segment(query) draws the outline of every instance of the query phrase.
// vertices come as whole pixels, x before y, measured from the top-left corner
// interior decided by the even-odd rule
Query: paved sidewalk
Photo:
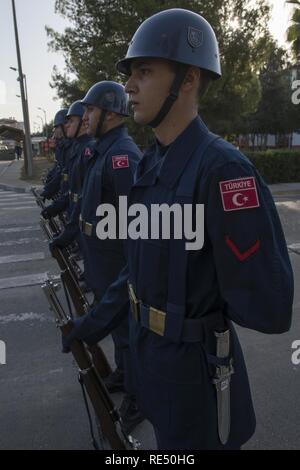
[[[41,186],[41,184],[37,184],[33,181],[25,181],[20,179],[21,172],[24,162],[23,160],[15,161],[0,162],[0,189],[9,190],[13,190],[19,192],[29,192],[32,185],[33,186]],[[299,196],[300,200],[300,182],[296,183],[285,183],[269,185],[269,187],[273,195],[277,197],[295,197]]]
[[[27,181],[20,179],[21,175],[21,171],[24,164],[24,160],[22,159],[18,161],[16,160],[11,161],[1,162],[0,167],[0,189],[7,190],[12,190],[18,192],[30,192],[31,186],[41,186],[41,184],[37,185],[35,181]]]

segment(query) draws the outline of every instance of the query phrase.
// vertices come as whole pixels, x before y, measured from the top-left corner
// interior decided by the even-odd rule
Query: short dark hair
[[[198,99],[200,99],[204,96],[208,89],[212,80],[212,77],[210,72],[204,69],[200,69],[201,74],[200,75],[200,81],[198,91]]]
[[[207,70],[203,69],[199,69],[200,71],[200,76],[199,87],[197,93],[197,101],[199,101],[204,96],[208,89],[213,78],[212,77],[212,73]],[[169,60],[168,61],[169,65],[173,73],[176,74],[180,65],[179,63]],[[194,66],[189,66],[192,67]]]

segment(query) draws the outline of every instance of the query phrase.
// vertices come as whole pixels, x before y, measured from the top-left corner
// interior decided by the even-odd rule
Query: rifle
[[[77,315],[82,316],[89,312],[89,303],[86,297],[82,291],[76,279],[76,274],[73,269],[72,264],[68,262],[68,257],[64,248],[54,247],[52,253],[58,263],[61,270],[61,278],[63,283],[67,288],[70,295]],[[100,346],[96,344],[88,347],[98,372],[101,377],[107,377],[112,371],[108,361]],[[46,220],[41,220],[41,225],[51,242],[52,239]]]
[[[41,218],[40,224],[42,228],[49,240],[52,240],[54,235],[58,236],[61,232],[61,230],[55,219],[56,218],[51,217],[48,221],[49,227],[52,231],[50,233],[48,229],[46,232],[43,222],[44,220],[45,219]],[[37,188],[31,187],[31,189],[30,189],[36,200],[37,205],[43,210],[45,207],[44,201],[43,200],[38,193],[36,189]],[[76,272],[76,277],[80,275],[81,271],[73,256],[69,254],[71,253],[69,251],[66,247],[66,252],[70,258],[73,262],[73,270],[75,274]]]
[[[31,187],[30,191],[31,191],[34,196],[36,200],[37,205],[41,208],[41,210],[45,209],[45,205],[43,200],[34,187]],[[49,225],[53,234],[58,235],[61,231],[57,223],[54,218],[50,218],[49,221]]]
[[[45,230],[44,223],[43,225],[44,218],[41,219],[40,224],[43,230],[50,241],[53,239],[53,235],[59,235],[61,232],[61,230],[55,219],[56,218],[51,217],[48,221],[49,227],[51,230],[51,232]],[[81,271],[80,268],[76,262],[75,259],[74,255],[71,255],[69,249],[65,247],[65,250],[68,255],[69,259],[71,259],[73,263],[72,262],[72,267],[75,274],[76,272],[76,277],[80,275]],[[31,187],[31,191],[34,196],[39,207],[40,207],[42,211],[45,207],[43,200],[38,193],[34,187]]]
[[[140,443],[131,436],[127,436],[122,427],[122,421],[118,412],[102,380],[92,362],[82,341],[78,340],[74,340],[71,344],[70,348],[74,358],[79,368],[79,375],[84,384],[97,417],[102,426],[103,434],[108,441],[113,450],[119,450],[138,449]],[[59,327],[63,335],[68,335],[73,328],[71,320],[65,312],[60,302],[56,293],[58,286],[48,280],[41,286],[48,300],[50,307],[54,314],[57,326]]]

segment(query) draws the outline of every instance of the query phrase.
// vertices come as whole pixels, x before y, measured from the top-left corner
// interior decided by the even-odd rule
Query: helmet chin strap
[[[77,138],[83,122],[84,121],[80,118],[76,131],[74,135],[74,138]]]
[[[66,138],[66,133],[65,132],[64,125],[62,124],[60,125],[63,135],[63,137]]]
[[[101,112],[98,122],[95,134],[95,138],[101,138],[101,132],[105,118],[106,118],[107,110],[102,109]]]
[[[177,100],[180,88],[186,76],[187,71],[190,66],[183,64],[177,64],[176,74],[168,95],[160,110],[154,119],[150,122],[148,124],[150,127],[155,128],[161,123],[166,116],[170,110],[175,101]]]

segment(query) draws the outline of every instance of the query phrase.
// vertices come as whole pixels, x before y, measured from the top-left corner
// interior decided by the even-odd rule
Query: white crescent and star
[[[243,201],[244,202],[239,202],[238,199],[239,196],[242,196],[243,198],[243,194],[242,193],[238,193],[236,194],[232,197],[232,201],[234,205],[239,207],[244,205],[246,201],[245,200],[244,198]]]
[[[117,160],[116,159],[115,164],[117,167],[122,167],[127,166],[127,161],[125,160]]]

